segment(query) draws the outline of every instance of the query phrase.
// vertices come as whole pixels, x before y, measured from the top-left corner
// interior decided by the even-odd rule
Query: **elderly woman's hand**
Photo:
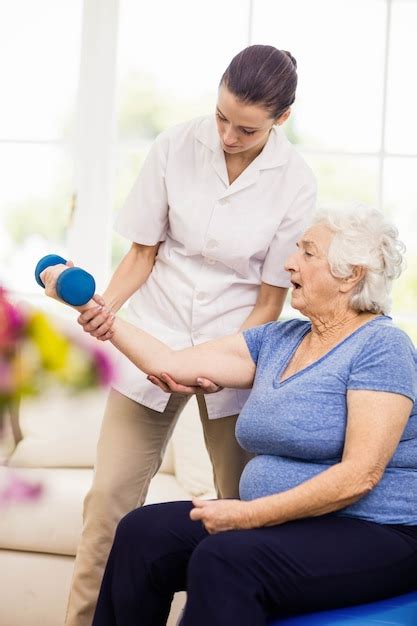
[[[202,393],[207,394],[216,393],[224,388],[209,380],[204,378],[197,378],[197,385],[193,386],[186,386],[178,383],[166,373],[162,373],[160,377],[153,375],[148,375],[148,380],[159,387],[164,391],[168,393],[178,393],[189,394]]]
[[[61,300],[58,295],[56,291],[56,284],[60,274],[69,268],[74,266],[73,261],[67,261],[67,264],[58,264],[51,266],[47,267],[40,275],[41,280],[45,286],[45,293],[46,295],[55,299]]]
[[[194,521],[201,521],[209,534],[238,529],[248,529],[257,527],[255,520],[252,507],[250,502],[245,502],[235,499],[205,500],[194,497],[192,501],[194,506],[190,513],[190,518]]]

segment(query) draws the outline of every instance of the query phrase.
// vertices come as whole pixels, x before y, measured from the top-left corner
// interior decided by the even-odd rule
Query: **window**
[[[236,52],[247,45],[250,4],[248,0],[213,0],[209,3],[186,0],[155,0],[144,7],[136,0],[121,0],[118,57],[117,110],[117,129],[118,135],[115,210],[119,209],[135,179],[152,141],[159,132],[170,126],[214,110],[218,85],[225,68]],[[113,266],[118,262],[129,244],[115,234],[113,246]]]
[[[83,261],[96,271],[109,265],[112,216],[123,203],[154,137],[166,127],[214,109],[218,81],[232,56],[249,43],[268,43],[291,51],[298,60],[299,86],[292,116],[284,128],[317,174],[320,205],[344,205],[357,202],[375,205],[392,217],[407,245],[407,270],[396,286],[394,318],[417,339],[417,224],[416,215],[417,194],[414,183],[417,175],[417,88],[411,60],[417,58],[417,0],[276,0],[214,0],[210,3],[192,0],[157,0],[147,3],[131,0],[57,3],[52,0],[17,0],[8,4],[7,17],[0,25],[3,49],[0,65],[4,88],[0,111],[0,162],[3,174],[0,194],[0,281],[26,291],[33,288],[32,268],[36,258],[50,251],[66,254],[66,235],[75,188],[78,194],[72,235]],[[114,235],[112,252],[113,268],[130,244]],[[74,141],[74,122],[76,110],[86,129],[81,140]],[[82,181],[74,185],[74,168],[82,171]],[[98,139],[107,132],[105,147]]]
[[[64,238],[71,208],[73,161],[71,146],[78,81],[82,2],[77,0],[67,3],[58,3],[53,0],[39,0],[35,3],[26,0],[13,0],[3,12],[0,27],[2,50],[0,57],[0,74],[2,78],[2,95],[0,105],[0,162],[2,183],[0,187],[0,283],[23,292],[34,290],[33,270],[35,261],[41,256],[52,250],[58,253],[64,249]]]
[[[342,206],[353,203],[371,204],[385,211],[399,228],[401,238],[407,245],[407,269],[395,286],[393,316],[417,341],[417,222],[416,218],[417,194],[414,183],[417,176],[417,125],[414,120],[417,107],[417,83],[411,77],[413,59],[417,58],[417,2],[413,0],[317,0],[313,3],[308,0],[253,0],[252,43],[267,42],[293,52],[299,63],[299,85],[291,129],[292,138],[317,175],[319,188],[318,205]]]

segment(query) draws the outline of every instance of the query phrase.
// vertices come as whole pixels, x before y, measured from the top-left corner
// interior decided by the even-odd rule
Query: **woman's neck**
[[[310,341],[316,343],[323,345],[332,345],[338,342],[372,319],[376,318],[378,314],[367,312],[361,312],[349,310],[327,318],[310,318],[312,326],[311,328]]]
[[[245,168],[253,161],[257,158],[264,148],[269,138],[269,133],[263,142],[257,145],[252,148],[236,154],[232,154],[224,152],[226,163],[234,164],[242,166]]]
[[[226,167],[227,171],[229,180],[229,184],[232,184],[255,159],[259,155],[263,149],[265,144],[261,146],[257,146],[255,150],[250,151],[246,151],[242,153],[233,155],[224,152],[225,156]]]

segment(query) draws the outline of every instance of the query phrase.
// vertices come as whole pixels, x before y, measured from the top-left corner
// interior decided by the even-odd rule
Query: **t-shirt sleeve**
[[[263,282],[274,286],[285,287],[290,287],[290,281],[288,272],[283,268],[288,255],[294,252],[296,243],[311,217],[312,212],[315,206],[317,189],[315,180],[313,174],[311,177],[307,183],[303,185],[296,196],[289,210],[281,222],[277,230],[271,243],[264,261],[261,278]]]
[[[409,337],[399,329],[392,326],[374,335],[366,344],[352,364],[351,370],[347,386],[348,389],[382,391],[401,394],[415,401],[417,394],[416,351]]]
[[[259,326],[253,327],[243,331],[243,336],[246,342],[248,349],[255,364],[257,364],[258,359],[261,348],[264,338],[266,332],[268,328],[272,325],[276,324],[276,322],[270,322]]]
[[[145,245],[154,245],[165,239],[168,222],[168,207],[167,192],[165,184],[165,177],[168,149],[168,139],[164,133],[157,137],[152,146],[130,193],[116,220],[114,230],[131,241]]]

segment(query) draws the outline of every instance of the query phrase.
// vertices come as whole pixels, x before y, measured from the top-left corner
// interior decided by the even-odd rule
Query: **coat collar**
[[[274,168],[283,165],[288,161],[291,145],[280,127],[276,126],[273,127],[267,142],[262,151],[258,156],[230,186],[229,184],[225,160],[223,151],[221,147],[214,115],[202,118],[195,130],[195,138],[212,152],[211,164],[225,186],[224,194],[221,197],[226,197],[251,185],[257,181],[260,175],[260,171]]]

